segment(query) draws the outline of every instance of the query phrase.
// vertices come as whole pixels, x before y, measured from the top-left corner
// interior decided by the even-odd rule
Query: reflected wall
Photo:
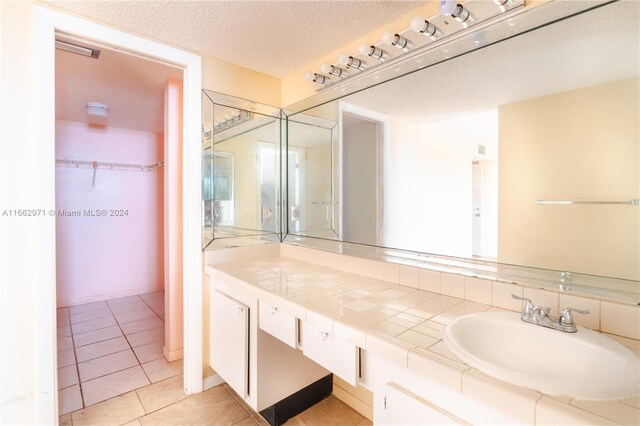
[[[639,100],[640,48],[639,4],[619,1],[485,47],[481,42],[470,52],[321,105],[288,116],[288,145],[294,147],[308,140],[307,129],[291,123],[319,120],[335,123],[335,132],[318,133],[314,144],[336,151],[319,159],[325,173],[317,175],[318,186],[304,184],[308,191],[299,191],[301,183],[292,179],[292,172],[309,179],[296,161],[296,172],[289,168],[287,190],[300,195],[293,203],[290,195],[287,207],[289,233],[426,253],[634,280],[640,280],[640,116]],[[332,202],[323,212],[333,215],[321,224],[291,218],[310,208],[305,200]],[[326,198],[326,182],[331,178],[334,195]]]

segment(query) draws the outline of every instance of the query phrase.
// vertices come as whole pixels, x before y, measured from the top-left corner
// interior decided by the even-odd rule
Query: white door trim
[[[343,115],[347,113],[362,119],[376,123],[378,127],[378,145],[380,154],[378,168],[378,184],[377,203],[378,209],[377,216],[377,246],[384,246],[385,240],[385,232],[388,228],[387,219],[385,208],[384,192],[388,185],[388,162],[384,160],[389,158],[391,138],[390,133],[390,119],[388,115],[357,105],[339,99],[338,104],[338,182],[340,216],[338,238],[340,241],[344,241],[343,226],[343,211],[344,207],[343,198],[342,172],[343,162],[343,126],[344,120]]]
[[[50,208],[55,208],[55,56],[54,35],[56,31],[100,43],[127,52],[174,65],[184,70],[183,125],[183,285],[184,339],[184,389],[189,395],[203,391],[202,354],[202,256],[200,244],[200,224],[201,170],[200,144],[201,107],[200,103],[201,83],[201,58],[197,55],[85,20],[39,5],[33,5],[34,79],[37,83],[35,94],[38,100],[34,111],[33,122],[42,143],[40,155],[34,158],[42,185],[38,189],[40,200]],[[57,394],[55,307],[55,219],[42,221],[40,250],[37,265],[39,278],[37,326],[39,347],[37,358],[38,378],[37,402],[39,424],[56,424],[58,419]]]

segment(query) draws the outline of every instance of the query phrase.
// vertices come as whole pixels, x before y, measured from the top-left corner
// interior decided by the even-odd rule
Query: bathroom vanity
[[[570,421],[576,424],[614,424],[609,420],[579,408],[581,403],[568,396],[545,395],[534,390],[493,379],[467,365],[451,353],[442,340],[445,326],[458,317],[476,312],[509,310],[500,307],[508,303],[503,290],[529,295],[529,288],[461,276],[463,292],[457,297],[421,289],[451,279],[454,275],[383,262],[373,261],[280,244],[280,255],[259,258],[257,249],[249,247],[224,250],[210,256],[213,264],[207,265],[211,299],[211,366],[255,410],[260,411],[320,379],[330,372],[353,386],[363,387],[373,393],[373,420],[375,424],[550,424]],[[621,406],[626,416],[640,415],[637,398],[621,402],[608,402]],[[508,305],[515,312],[522,308],[520,303]],[[482,299],[488,290],[489,300]]]

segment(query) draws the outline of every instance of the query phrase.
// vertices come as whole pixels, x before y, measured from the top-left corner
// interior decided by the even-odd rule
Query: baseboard
[[[203,383],[203,390],[207,390],[219,385],[225,383],[224,381],[219,374],[216,373],[214,374],[204,378]]]
[[[167,347],[163,345],[163,354],[166,360],[170,362],[183,358],[183,348],[180,348],[173,351],[169,351]]]
[[[373,407],[360,399],[347,390],[339,386],[334,383],[333,390],[333,395],[338,399],[353,409],[364,417],[373,422]]]
[[[117,298],[155,292],[164,290],[164,284],[152,286],[142,287],[116,292],[107,293],[98,295],[57,301],[57,306],[58,308],[74,306],[89,303],[102,301]]]

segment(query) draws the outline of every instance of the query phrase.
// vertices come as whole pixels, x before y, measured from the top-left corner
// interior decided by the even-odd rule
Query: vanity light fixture
[[[440,2],[439,9],[441,14],[445,16],[451,15],[452,13],[455,9],[457,5],[457,0],[440,0]]]
[[[456,21],[462,24],[465,29],[476,20],[471,13],[461,4],[458,3],[451,15]]]
[[[413,31],[421,33],[430,38],[434,41],[442,36],[442,33],[437,27],[421,16],[417,16],[412,19],[411,23],[411,27]]]
[[[413,43],[408,39],[398,34],[388,30],[383,33],[382,40],[386,43],[401,49],[405,52],[407,52],[413,48]]]
[[[357,73],[350,71],[353,69],[368,73],[370,69],[378,66],[385,67],[384,63],[388,61],[394,63],[402,60],[405,53],[408,57],[430,50],[441,44],[459,32],[464,31],[463,35],[469,37],[476,47],[483,45],[486,41],[486,33],[482,31],[472,34],[465,30],[479,22],[501,21],[507,19],[508,25],[513,25],[510,15],[514,15],[518,9],[523,8],[525,0],[491,0],[486,3],[493,4],[498,7],[479,8],[476,15],[460,3],[464,0],[439,0],[440,14],[430,18],[435,22],[442,22],[438,26],[421,16],[417,16],[412,19],[410,27],[399,32],[385,31],[382,35],[382,43],[388,44],[402,50],[391,55],[381,43],[372,44],[362,43],[359,47],[357,55],[342,54],[335,65],[322,64],[319,73],[307,72],[305,78],[318,84],[316,91],[323,91],[323,86],[340,85],[342,81],[357,77]],[[405,36],[410,29],[429,37],[434,43],[414,40]],[[371,62],[361,57],[370,57],[378,60],[378,62]],[[443,59],[448,59],[452,56],[447,54]],[[474,10],[475,2],[471,2]],[[498,18],[504,13],[504,18]],[[453,21],[458,23],[452,25]]]
[[[513,7],[513,1],[511,0],[493,0],[494,2],[499,8],[501,12],[505,12]]]
[[[345,54],[341,54],[338,59],[338,64],[345,66],[349,68],[353,68],[362,71],[366,70],[368,67],[367,63],[357,58]]]
[[[349,76],[349,72],[342,68],[332,65],[326,63],[322,63],[320,67],[320,71],[323,73],[339,77],[340,78],[345,78]]]
[[[225,113],[222,120],[214,121],[213,126],[213,132],[214,134],[224,130],[226,130],[245,121],[252,119],[252,115],[249,111],[241,110],[235,110],[231,113]]]
[[[362,43],[359,47],[359,53],[362,55],[366,55],[384,62],[389,59],[389,54],[385,51],[373,45],[369,45],[366,43]]]
[[[312,71],[306,71],[304,77],[307,81],[312,81],[316,83],[323,84],[327,85],[331,83],[331,79],[328,77],[321,74],[310,72]]]

